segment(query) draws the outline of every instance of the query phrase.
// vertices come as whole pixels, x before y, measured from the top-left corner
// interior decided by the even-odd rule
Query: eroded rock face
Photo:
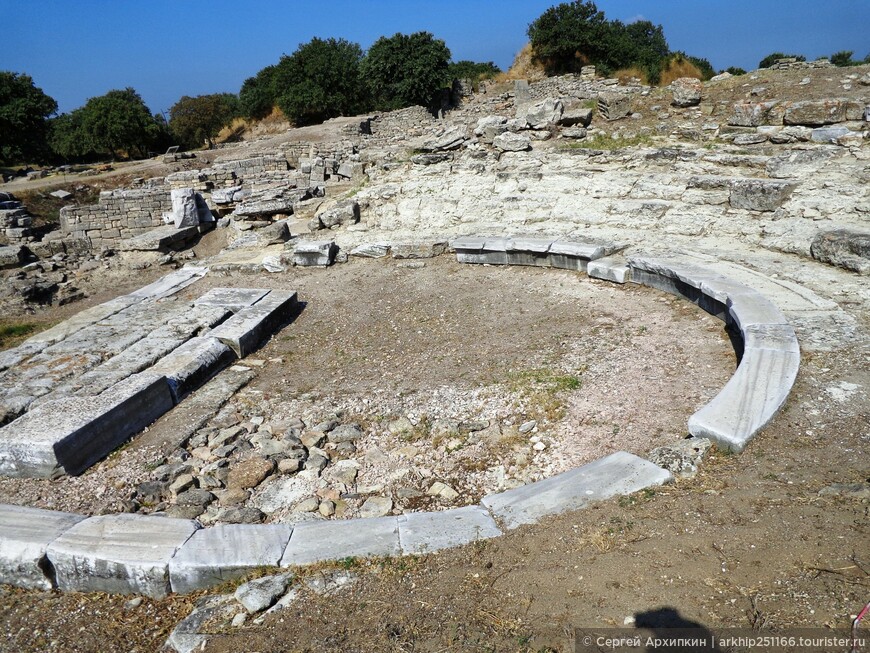
[[[842,99],[832,99],[828,100],[812,100],[797,102],[786,108],[783,118],[784,124],[791,125],[819,126],[843,122],[848,119],[847,113],[851,104],[858,105]]]
[[[746,102],[733,105],[732,113],[728,120],[728,124],[732,126],[755,127],[767,124],[771,124],[771,114],[774,109],[780,103],[776,100],[763,102]]]
[[[810,251],[814,259],[864,275],[870,275],[870,232],[860,232],[843,229],[820,232],[813,240]]]

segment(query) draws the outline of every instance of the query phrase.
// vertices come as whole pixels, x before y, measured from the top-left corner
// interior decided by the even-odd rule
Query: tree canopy
[[[139,94],[132,88],[113,90],[101,96],[89,99],[84,106],[54,119],[51,124],[50,143],[55,153],[66,159],[92,158],[101,155],[139,157],[146,157],[151,149],[162,149],[169,140],[168,126],[162,116],[152,116]]]
[[[172,132],[181,143],[188,147],[198,147],[207,141],[209,148],[213,147],[213,139],[221,129],[241,114],[239,98],[233,94],[227,93],[194,96],[182,96],[171,108],[169,126]]]
[[[377,109],[390,110],[417,104],[427,106],[431,104],[438,90],[449,85],[450,80],[448,68],[451,54],[444,41],[436,38],[430,33],[422,31],[409,35],[398,33],[390,37],[381,37],[371,47],[361,65],[362,73]]]
[[[275,86],[275,76],[277,69],[277,65],[270,65],[259,71],[256,75],[245,80],[239,92],[239,98],[242,114],[249,118],[261,119],[269,115],[275,105],[277,97]]]
[[[543,64],[548,73],[578,72],[583,65],[593,64],[607,75],[619,69],[635,68],[652,83],[658,83],[664,67],[668,64],[671,53],[662,27],[647,20],[641,20],[626,24],[618,20],[608,20],[592,0],[576,0],[551,7],[529,25],[528,32],[535,61]],[[712,74],[712,68],[706,60],[679,53],[692,62],[702,75]]]
[[[50,154],[47,143],[48,127],[48,118],[58,110],[57,102],[36,86],[30,76],[6,71],[0,71],[0,161],[7,163],[19,163],[34,160],[42,161]]]
[[[462,60],[457,62],[450,62],[448,66],[448,77],[452,79],[470,79],[475,82],[485,79],[491,79],[503,71],[492,61],[486,62],[476,62],[469,60]]]
[[[345,115],[353,115],[367,108],[366,91],[360,73],[360,63],[363,57],[363,51],[359,45],[343,39],[325,39],[315,38],[301,46],[291,55],[282,57],[272,74],[277,105],[285,115],[299,125],[318,123],[330,118]]]

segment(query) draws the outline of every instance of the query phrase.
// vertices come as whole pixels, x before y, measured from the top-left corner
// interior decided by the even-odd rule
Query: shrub
[[[261,119],[269,115],[275,106],[277,96],[274,79],[277,66],[270,65],[258,72],[256,76],[246,79],[239,92],[239,98],[242,114],[248,118]]]
[[[845,67],[853,65],[858,62],[853,62],[852,57],[855,51],[847,51],[843,50],[835,53],[830,56],[831,63],[839,67]]]
[[[780,52],[776,52],[768,55],[760,61],[758,67],[761,68],[768,68],[772,66],[777,59],[790,58],[794,58],[798,61],[806,61],[806,57],[804,55],[786,54]]]
[[[732,67],[727,68],[725,72],[727,72],[735,76],[745,75],[748,72],[744,69],[739,67]]]
[[[376,108],[390,110],[415,105],[429,106],[440,89],[450,84],[449,68],[450,52],[443,40],[437,39],[429,32],[417,32],[410,35],[398,33],[390,37],[381,37],[370,48],[361,64],[361,71]]]
[[[678,53],[669,58],[663,68],[659,81],[660,85],[665,86],[680,78],[687,77],[695,78],[700,80],[704,78],[704,74],[698,66],[689,58],[680,53]]]

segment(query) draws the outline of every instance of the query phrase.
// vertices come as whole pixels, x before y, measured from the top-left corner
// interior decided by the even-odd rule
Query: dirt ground
[[[851,390],[843,381],[870,388],[870,370],[863,364],[868,352],[856,346],[852,351],[806,354],[791,400],[773,422],[741,455],[710,454],[695,478],[636,496],[602,503],[589,510],[559,516],[532,527],[523,527],[498,539],[419,558],[347,563],[360,577],[350,589],[330,596],[304,595],[295,605],[258,625],[215,634],[205,651],[569,651],[573,627],[621,626],[628,617],[653,611],[676,610],[682,618],[710,627],[734,626],[779,629],[806,626],[843,630],[870,595],[869,501],[865,493],[819,494],[833,483],[868,483],[866,450],[870,436],[870,403],[865,392]],[[0,617],[9,636],[0,645],[2,651],[158,651],[171,627],[190,610],[194,596],[131,604],[124,597],[34,592],[0,589]],[[307,293],[320,284],[323,298],[338,290],[316,270],[296,284]],[[538,332],[531,344],[560,342],[558,327],[548,333],[531,319],[528,334]],[[312,303],[287,333],[309,321],[322,327],[326,316]],[[646,386],[635,379],[622,379],[627,398],[643,397]],[[518,274],[526,284],[542,271],[491,270],[489,275]],[[279,336],[261,350],[265,356],[290,345]],[[343,343],[343,329],[323,332],[324,342]],[[388,277],[421,273],[385,267],[380,273]],[[351,381],[365,387],[368,380],[359,368]],[[355,306],[336,302],[332,306],[354,315]],[[510,347],[495,337],[489,346],[495,350]],[[460,278],[483,270],[456,270]],[[334,372],[324,363],[325,380]],[[245,278],[218,281],[244,284]],[[347,337],[361,339],[358,328]],[[392,300],[401,306],[401,291]]]
[[[301,418],[310,425],[341,415],[342,421],[363,423],[366,435],[358,444],[359,486],[387,485],[387,494],[401,483],[416,485],[424,493],[436,478],[462,494],[456,502],[444,504],[428,499],[413,509],[436,509],[476,503],[483,495],[506,488],[493,478],[500,474],[529,483],[622,449],[645,456],[651,449],[684,438],[687,417],[722,388],[737,364],[722,324],[696,307],[642,287],[605,284],[574,273],[553,270],[465,266],[445,257],[428,261],[424,269],[400,269],[395,261],[354,261],[326,270],[298,270],[268,277],[210,275],[179,294],[179,300],[195,298],[211,287],[271,286],[296,289],[304,306],[299,316],[252,356],[262,362],[253,381],[230,401],[243,421],[259,416],[271,423]],[[0,502],[93,514],[119,511],[137,483],[147,480],[162,447],[159,436],[168,415],[151,427],[142,447],[135,441],[78,477],[47,479],[0,479]],[[407,416],[428,423],[444,420],[501,424],[503,434],[491,440],[462,441],[455,452],[433,431],[416,430],[413,435],[389,432],[389,422]],[[516,427],[534,419],[534,431],[519,435]],[[532,448],[539,440],[547,447],[540,452]]]

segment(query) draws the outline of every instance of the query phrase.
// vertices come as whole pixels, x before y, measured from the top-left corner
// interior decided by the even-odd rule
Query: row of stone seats
[[[501,237],[467,236],[450,241],[450,246],[456,253],[458,261],[464,263],[502,265],[519,265],[547,267],[580,271],[586,271],[589,262],[608,256],[621,248],[614,243],[586,243],[563,239],[527,237]]]
[[[104,515],[92,517],[10,505],[0,505],[0,582],[26,588],[140,594],[160,598],[171,592],[187,593],[207,588],[264,566],[292,566],[353,557],[410,555],[427,553],[501,535],[507,529],[534,522],[546,515],[584,508],[591,503],[673,481],[671,473],[630,453],[619,452],[549,479],[485,497],[481,504],[443,511],[414,513],[380,518],[314,521],[295,524],[225,525],[203,528],[193,520],[131,514]]]
[[[687,428],[693,436],[709,438],[723,448],[738,452],[768,423],[785,403],[796,378],[800,363],[800,348],[795,332],[779,309],[757,291],[717,273],[678,259],[636,256],[627,259],[632,281],[686,298],[725,322],[737,339],[739,364],[736,372],[715,398],[690,417]]]

